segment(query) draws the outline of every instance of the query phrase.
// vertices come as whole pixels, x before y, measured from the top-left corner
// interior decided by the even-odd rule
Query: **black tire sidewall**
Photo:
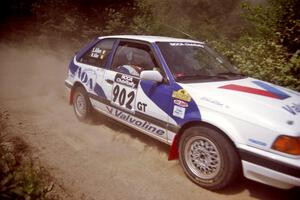
[[[85,89],[81,87],[77,87],[76,89],[75,87],[73,98],[73,108],[76,116],[80,121],[87,122],[91,120],[92,112],[92,107],[89,99],[87,95],[87,93]],[[75,102],[78,95],[82,95],[84,98],[86,105],[86,110],[85,114],[81,116],[77,114],[76,107],[75,109],[76,103],[77,102]]]
[[[221,189],[225,187],[229,184],[236,178],[239,173],[240,169],[240,162],[239,157],[233,146],[229,140],[223,136],[220,132],[208,127],[200,126],[196,126],[189,128],[185,131],[181,137],[179,144],[179,156],[180,162],[187,176],[194,182],[204,188],[212,190],[217,190]],[[189,168],[185,160],[184,150],[185,146],[189,139],[195,136],[201,136],[206,138],[214,143],[219,152],[220,156],[220,161],[221,163],[220,170],[217,175],[210,179],[202,179],[196,176]]]

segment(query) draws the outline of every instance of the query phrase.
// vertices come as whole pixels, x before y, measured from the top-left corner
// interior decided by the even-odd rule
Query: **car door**
[[[162,72],[162,70],[157,63],[150,45],[145,43],[129,41],[120,41],[114,56],[109,70],[106,71],[103,84],[111,105],[106,107],[106,111],[115,118],[123,121],[130,126],[137,128],[143,132],[163,141],[167,142],[167,130],[166,130],[172,92],[171,88],[167,82],[163,82],[159,83],[152,81],[141,80],[139,75],[142,70],[158,70]]]

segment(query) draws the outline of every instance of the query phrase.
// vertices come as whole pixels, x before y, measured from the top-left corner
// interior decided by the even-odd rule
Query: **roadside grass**
[[[0,200],[42,200],[59,199],[58,195],[53,195],[51,192],[54,186],[50,176],[45,168],[41,167],[40,163],[34,160],[31,155],[32,155],[28,145],[20,138],[13,135],[9,126],[7,122],[9,118],[9,113],[6,111],[1,111],[0,114],[0,179]]]

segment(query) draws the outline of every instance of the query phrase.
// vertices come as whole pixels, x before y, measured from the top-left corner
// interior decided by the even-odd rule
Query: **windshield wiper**
[[[187,75],[176,77],[177,82],[178,81],[186,80],[190,80],[205,79],[212,79],[217,77],[218,76],[206,75],[194,74],[196,75]]]
[[[176,81],[183,81],[194,80],[198,80],[215,79],[231,79],[232,75],[233,76],[243,77],[244,75],[238,73],[230,72],[224,72],[226,73],[221,73],[214,75],[204,75],[200,74],[190,75],[185,75],[177,77],[176,76]]]
[[[245,76],[241,74],[240,73],[232,72],[231,72],[222,72],[224,73],[219,73],[215,76]]]

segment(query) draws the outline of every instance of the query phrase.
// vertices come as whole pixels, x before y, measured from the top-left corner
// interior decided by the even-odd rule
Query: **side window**
[[[154,57],[151,50],[149,46],[144,44],[129,42],[120,42],[113,60],[112,69],[119,72],[129,74],[135,76],[139,76],[140,72],[144,70],[151,70],[158,66],[155,61]]]
[[[105,67],[107,60],[112,50],[113,44],[114,44],[114,40],[112,39],[104,39],[106,40],[102,40],[85,53],[79,60],[79,62],[81,62],[85,64],[91,65],[99,67]]]

